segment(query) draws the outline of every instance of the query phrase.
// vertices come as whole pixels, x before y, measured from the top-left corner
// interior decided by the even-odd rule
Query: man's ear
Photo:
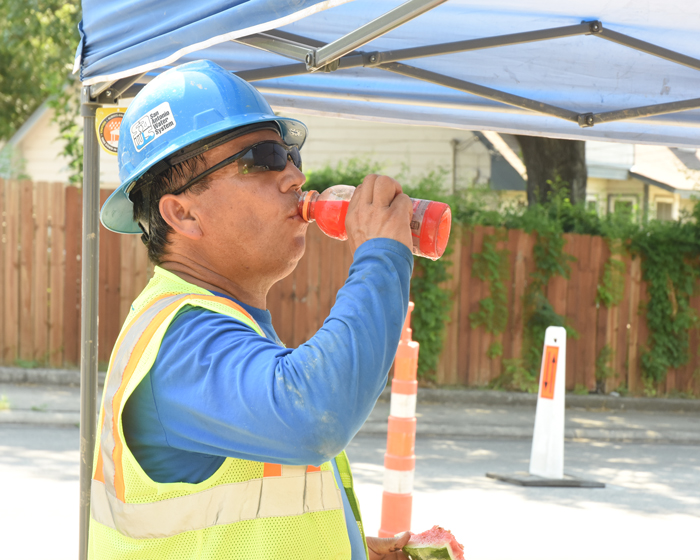
[[[159,202],[159,208],[161,215],[167,224],[177,233],[194,240],[198,239],[202,237],[202,230],[195,212],[193,212],[194,202],[193,198],[181,195],[166,194],[162,196]]]

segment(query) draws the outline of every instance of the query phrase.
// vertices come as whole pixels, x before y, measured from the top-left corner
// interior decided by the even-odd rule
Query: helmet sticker
[[[130,133],[136,149],[139,152],[154,140],[166,132],[175,128],[176,123],[168,102],[163,102],[154,109],[148,112],[131,126]]]

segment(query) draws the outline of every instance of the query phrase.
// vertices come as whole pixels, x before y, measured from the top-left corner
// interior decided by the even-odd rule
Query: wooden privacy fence
[[[0,181],[0,211],[2,215],[2,244],[0,248],[0,364],[48,365],[56,367],[78,365],[80,357],[80,301],[82,198],[80,189],[59,184]],[[620,304],[610,309],[596,305],[597,287],[610,252],[603,238],[567,234],[565,251],[575,257],[569,279],[554,277],[547,286],[546,294],[554,309],[579,333],[579,338],[567,341],[567,387],[595,388],[596,360],[607,345],[612,351],[613,378],[608,381],[608,390],[625,382],[631,391],[641,392],[640,354],[649,334],[641,309],[646,301],[646,285],[641,280],[640,259],[625,258],[624,295]],[[480,227],[453,231],[452,278],[444,285],[455,293],[444,346],[437,373],[437,383],[447,385],[485,386],[503,371],[505,360],[521,357],[523,346],[523,298],[533,266],[534,237],[516,229],[505,233],[499,247],[509,249],[507,320],[506,332],[495,338],[482,327],[472,329],[469,314],[478,311],[479,301],[489,295],[488,285],[472,275],[473,255],[482,251],[484,235],[494,234],[494,228]],[[273,287],[267,301],[279,337],[291,348],[308,340],[321,326],[346,278],[352,259],[347,244],[326,237],[313,225],[307,237],[307,251],[294,273]],[[132,302],[153,273],[139,235],[117,235],[100,228],[99,360],[105,364]],[[685,367],[670,371],[660,390],[699,391],[693,374],[700,366],[697,329],[690,332],[691,362]],[[502,343],[503,355],[489,359],[487,351],[493,341]],[[700,312],[700,295],[691,300],[692,307]],[[101,191],[103,202],[112,191]]]
[[[58,184],[6,181],[0,180],[0,212],[2,216],[2,244],[0,248],[0,302],[3,311],[0,321],[0,364],[34,366],[76,366],[80,359],[82,193],[78,188]],[[297,346],[312,336],[329,313],[337,292],[346,280],[352,257],[345,243],[329,239],[313,227],[307,239],[307,254],[292,275],[275,285],[267,301],[280,337],[290,347]],[[133,301],[146,284],[153,271],[139,235],[119,235],[100,227],[99,341],[98,358],[104,367]],[[101,203],[113,192],[101,190]]]
[[[623,296],[619,305],[609,308],[595,302],[605,263],[610,259],[610,251],[604,238],[566,233],[564,251],[576,259],[571,265],[570,278],[553,277],[546,288],[546,295],[556,313],[564,317],[569,325],[577,331],[579,338],[567,340],[567,389],[573,389],[580,386],[590,390],[596,388],[596,361],[606,345],[613,354],[609,363],[613,373],[606,383],[607,390],[612,390],[624,383],[632,393],[643,392],[640,357],[649,335],[644,310],[647,299],[647,287],[642,278],[640,258],[620,257],[625,267]],[[495,234],[495,229],[487,226],[453,232],[455,250],[448,258],[454,264],[449,268],[453,278],[444,285],[453,292],[453,305],[448,323],[444,348],[437,371],[437,382],[442,385],[484,386],[504,372],[504,361],[522,357],[524,331],[523,316],[523,300],[531,273],[535,270],[533,255],[535,237],[519,230],[503,232],[505,238],[496,246],[509,252],[508,277],[506,281],[508,318],[504,333],[496,337],[482,327],[472,328],[470,314],[478,311],[480,299],[490,296],[488,286],[472,274],[473,255],[482,252],[484,236]],[[659,392],[691,391],[700,396],[700,386],[694,374],[700,367],[698,330],[690,332],[690,362],[683,367],[669,371],[666,380],[656,387]],[[500,342],[504,351],[500,357],[488,358],[487,351],[492,342]],[[691,298],[691,306],[700,313],[700,294]]]

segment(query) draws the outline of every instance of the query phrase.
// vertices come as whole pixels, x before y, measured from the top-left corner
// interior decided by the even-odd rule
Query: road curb
[[[578,441],[596,441],[622,443],[661,443],[691,445],[700,445],[700,433],[688,432],[678,432],[668,433],[644,430],[580,428],[566,428],[565,433],[565,440],[573,442]],[[448,426],[436,424],[424,423],[418,421],[416,434],[418,438],[425,437],[487,439],[531,440],[533,435],[532,427],[508,426],[482,426],[478,425]],[[360,435],[387,436],[387,422],[368,421],[359,431]]]
[[[44,412],[25,410],[5,410],[0,412],[0,425],[9,424],[36,425],[67,427],[78,427],[80,423],[80,414],[75,412],[58,412],[48,411]]]
[[[566,407],[593,410],[620,410],[691,413],[700,414],[700,399],[649,398],[641,397],[615,397],[608,395],[584,395],[566,394]],[[487,390],[460,389],[418,388],[418,404],[424,403],[452,405],[481,406],[518,406],[535,407],[537,396],[533,394]],[[0,383],[76,386],[80,386],[80,371],[67,369],[0,367]],[[390,390],[387,386],[380,396],[380,402],[390,402]],[[98,372],[98,382],[101,386],[104,382],[105,372]]]
[[[80,370],[39,368],[0,367],[0,383],[25,384],[47,385],[76,386],[80,385]],[[105,372],[98,372],[98,383],[102,386],[105,376]]]
[[[599,410],[618,410],[693,413],[700,414],[700,400],[690,399],[657,398],[635,397],[615,397],[608,395],[584,395],[566,394],[566,407],[574,409]],[[503,406],[522,406],[535,408],[538,396],[534,394],[484,390],[419,388],[417,402],[429,404]],[[390,402],[390,388],[387,387],[379,398],[380,402]]]

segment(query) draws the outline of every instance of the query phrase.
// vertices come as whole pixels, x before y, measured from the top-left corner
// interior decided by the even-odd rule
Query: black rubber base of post
[[[486,477],[517,485],[529,487],[558,487],[581,488],[605,488],[605,484],[599,482],[579,479],[569,475],[564,475],[564,479],[557,479],[545,478],[524,472],[513,473],[507,475],[492,473],[486,473]]]

